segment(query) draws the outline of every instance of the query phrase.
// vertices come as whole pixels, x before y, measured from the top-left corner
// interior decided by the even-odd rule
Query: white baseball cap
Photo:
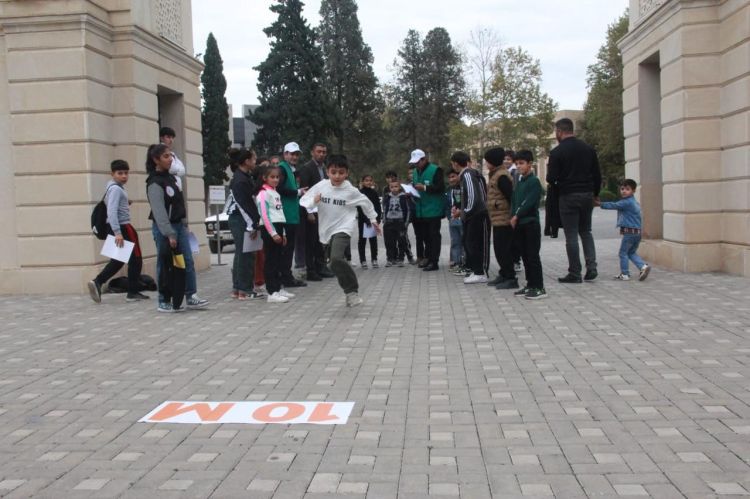
[[[414,164],[418,162],[422,159],[426,157],[426,156],[425,152],[420,149],[415,149],[417,150],[412,151],[411,156],[409,162],[409,164]]]
[[[283,152],[286,153],[290,153],[301,152],[301,150],[299,146],[296,142],[290,142],[285,145],[284,148]]]

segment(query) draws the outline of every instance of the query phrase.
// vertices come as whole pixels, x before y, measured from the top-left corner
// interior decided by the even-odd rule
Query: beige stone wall
[[[205,242],[202,176],[199,79],[201,64],[193,58],[189,14],[190,1],[172,0],[173,6],[189,12],[180,25],[182,39],[168,40],[155,31],[156,21],[152,16],[154,3],[144,0],[92,1],[0,1],[0,208],[4,221],[0,227],[0,293],[83,293],[86,281],[97,274],[105,260],[99,254],[101,243],[90,234],[89,219],[92,207],[102,197],[112,159],[120,158],[129,161],[132,173],[127,187],[132,203],[132,221],[138,231],[144,251],[146,271],[153,273],[154,249],[145,194],[145,152],[148,145],[158,141],[159,109],[157,94],[172,94],[171,107],[162,110],[162,124],[174,127],[180,137],[176,149],[188,168],[187,188],[192,230]],[[209,265],[207,247],[196,261],[200,269]]]
[[[640,195],[647,227],[649,216],[656,237],[644,243],[644,255],[659,264],[686,271],[721,271],[750,276],[750,0],[631,0],[631,33],[621,42],[624,64],[624,99],[627,175],[642,181],[644,188]],[[649,95],[654,88],[660,92],[654,101]],[[659,217],[663,227],[653,224],[654,217]]]

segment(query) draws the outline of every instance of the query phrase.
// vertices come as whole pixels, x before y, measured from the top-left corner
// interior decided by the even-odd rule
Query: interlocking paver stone
[[[63,497],[73,492],[100,497],[375,497],[379,498],[556,496],[568,498],[649,495],[666,499],[681,497],[743,496],[749,494],[750,412],[747,380],[750,376],[750,280],[718,274],[681,274],[656,268],[646,282],[606,279],[617,272],[618,241],[612,213],[595,212],[600,278],[584,285],[559,285],[555,278],[567,270],[563,240],[544,240],[542,252],[548,298],[536,303],[481,286],[465,286],[448,271],[424,273],[415,267],[357,270],[365,305],[348,310],[334,279],[311,284],[287,305],[270,306],[263,301],[236,302],[229,299],[230,268],[223,265],[199,274],[199,289],[212,303],[209,309],[177,315],[156,314],[153,303],[126,304],[122,295],[104,295],[104,304],[96,306],[85,296],[2,297],[0,307],[0,496]],[[224,401],[352,401],[356,404],[346,426],[137,424],[137,420],[165,400]]]

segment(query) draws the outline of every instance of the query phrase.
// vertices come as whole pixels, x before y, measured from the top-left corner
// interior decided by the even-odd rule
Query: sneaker
[[[371,265],[373,269],[375,269],[379,268],[379,265],[377,261],[372,261]]]
[[[514,296],[519,296],[517,297],[525,296],[530,289],[528,287],[524,287],[514,292]]]
[[[236,298],[240,301],[245,301],[249,299],[249,294],[244,292],[237,292],[237,294]]]
[[[502,290],[514,289],[518,289],[519,287],[518,280],[516,279],[509,279],[501,282],[495,286],[495,289]]]
[[[515,272],[521,272],[522,268],[522,266],[520,262],[514,264],[514,268]]]
[[[488,281],[487,284],[489,286],[495,286],[499,284],[505,280],[499,273],[494,279]]]
[[[294,298],[295,296],[296,295],[290,292],[289,292],[282,288],[278,293],[282,296],[286,298]]]
[[[467,273],[466,269],[462,267],[458,267],[457,269],[453,271],[453,274],[457,276],[462,276],[466,277],[466,273]]]
[[[199,309],[204,308],[209,305],[209,301],[201,298],[196,293],[186,298],[185,302],[188,309]]]
[[[253,294],[257,297],[266,297],[268,294],[265,285],[261,285],[263,286],[255,286],[253,290]]]
[[[483,274],[474,274],[470,276],[465,278],[464,279],[464,284],[472,284],[487,283],[488,281],[487,277]]]
[[[150,297],[146,295],[139,292],[135,292],[137,293],[128,293],[126,296],[126,302],[134,302],[139,301],[146,300],[150,299]]]
[[[396,266],[399,267],[404,267],[404,265],[405,265],[403,260],[399,260],[401,261],[396,262]]]
[[[598,272],[595,270],[588,270],[585,275],[583,279],[584,279],[584,281],[590,282],[594,280],[598,277]]]
[[[431,263],[421,269],[426,272],[436,271],[440,269],[439,268],[438,264],[434,263]]]
[[[558,282],[563,283],[571,283],[573,284],[582,283],[582,278],[579,276],[577,277],[572,274],[567,274],[566,276],[559,278],[558,277]]]
[[[280,294],[280,292],[275,292],[275,293],[268,295],[267,300],[268,303],[285,303],[289,301],[289,298],[286,297]]]
[[[87,282],[88,289],[91,297],[93,301],[97,303],[101,303],[101,286],[94,280]]]
[[[357,292],[354,292],[346,294],[346,306],[349,307],[356,307],[362,305],[364,301],[363,300],[358,294]]]
[[[526,299],[531,300],[537,300],[546,298],[547,294],[544,288],[534,288],[528,290],[525,296]]]
[[[615,280],[628,281],[630,280],[630,276],[626,274],[621,273],[613,277]]]
[[[184,306],[179,306],[181,307],[175,308],[173,306],[172,311],[174,313],[179,313],[184,312],[188,309]]]
[[[230,297],[234,299],[238,299],[240,294],[240,292],[236,290],[232,290]]]
[[[368,268],[367,264],[368,263],[363,261],[363,262],[360,263],[360,265],[362,269],[366,269]]]
[[[390,260],[387,260],[385,266],[386,267],[392,267],[394,264],[394,262]]]
[[[423,268],[429,265],[429,260],[426,258],[422,258],[417,261],[417,265],[419,268]]]
[[[306,287],[307,283],[301,280],[297,279],[292,279],[282,283],[284,287]]]
[[[317,272],[319,276],[325,279],[326,278],[331,278],[335,277],[335,273],[334,275],[328,268],[324,266]]]
[[[639,277],[639,281],[645,281],[648,276],[650,272],[651,268],[649,265],[645,264],[644,265],[640,270]]]
[[[409,258],[408,256],[408,263],[411,265],[415,265],[417,263],[415,259],[414,258],[410,256]]]
[[[317,273],[313,271],[308,271],[306,274],[306,280],[312,282],[318,282],[323,280],[323,278]]]
[[[158,304],[157,311],[163,313],[171,313],[173,312],[173,308],[171,303],[170,303],[163,302]]]

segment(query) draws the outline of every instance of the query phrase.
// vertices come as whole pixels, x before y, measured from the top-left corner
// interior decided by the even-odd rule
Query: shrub
[[[619,198],[619,196],[613,192],[605,189],[600,191],[599,195],[600,201],[605,202],[617,201]]]

